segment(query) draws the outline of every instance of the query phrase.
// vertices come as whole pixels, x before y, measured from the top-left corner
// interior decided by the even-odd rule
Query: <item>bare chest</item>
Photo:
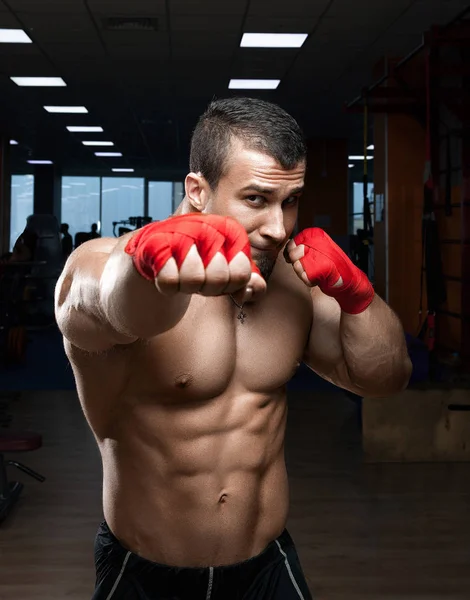
[[[193,400],[214,398],[230,391],[269,394],[285,385],[293,375],[301,362],[310,330],[311,311],[308,299],[304,294],[286,293],[275,291],[258,303],[245,305],[243,311],[245,316],[243,322],[237,318],[241,310],[227,297],[209,298],[194,296],[185,317],[174,329],[142,345],[138,351],[133,389],[139,388],[142,395],[157,394],[161,397]]]

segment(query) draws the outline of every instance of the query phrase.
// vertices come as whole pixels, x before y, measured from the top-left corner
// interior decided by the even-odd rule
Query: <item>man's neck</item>
[[[173,216],[177,216],[187,214],[194,213],[195,211],[191,206],[186,196],[185,196],[178,207],[173,214]]]

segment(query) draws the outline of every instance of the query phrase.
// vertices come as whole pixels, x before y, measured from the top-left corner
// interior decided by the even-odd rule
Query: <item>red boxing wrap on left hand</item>
[[[364,311],[373,300],[375,292],[367,276],[358,268],[352,262],[347,256],[321,228],[309,228],[299,233],[294,239],[296,246],[304,245],[304,257],[300,261],[311,284],[317,285],[324,294],[335,298],[344,312],[350,314],[358,314]],[[343,285],[335,287],[341,277]]]

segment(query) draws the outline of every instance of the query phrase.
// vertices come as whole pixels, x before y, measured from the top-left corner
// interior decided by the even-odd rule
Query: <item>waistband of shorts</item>
[[[212,568],[214,572],[229,574],[233,572],[259,571],[268,565],[284,559],[289,550],[294,547],[294,543],[286,528],[279,537],[268,544],[266,548],[259,554],[246,560],[232,564],[219,566],[191,567],[175,567],[171,565],[156,563],[140,556],[125,548],[115,536],[104,520],[99,527],[96,543],[101,547],[108,547],[107,559],[117,566],[121,566],[122,562],[126,557],[129,568],[136,568],[140,570],[148,569],[152,571],[159,570],[181,574],[200,574]]]

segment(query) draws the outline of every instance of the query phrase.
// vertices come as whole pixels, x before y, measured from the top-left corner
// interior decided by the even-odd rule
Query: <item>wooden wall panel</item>
[[[461,314],[461,302],[462,286],[461,282],[453,281],[446,281],[447,297],[447,302],[443,306],[443,310],[458,314]]]
[[[443,266],[444,275],[452,277],[461,277],[462,263],[462,250],[460,244],[441,244],[441,251]]]
[[[460,347],[461,343],[461,320],[447,315],[439,315],[438,323],[439,343],[448,348],[453,349],[457,352]]]

